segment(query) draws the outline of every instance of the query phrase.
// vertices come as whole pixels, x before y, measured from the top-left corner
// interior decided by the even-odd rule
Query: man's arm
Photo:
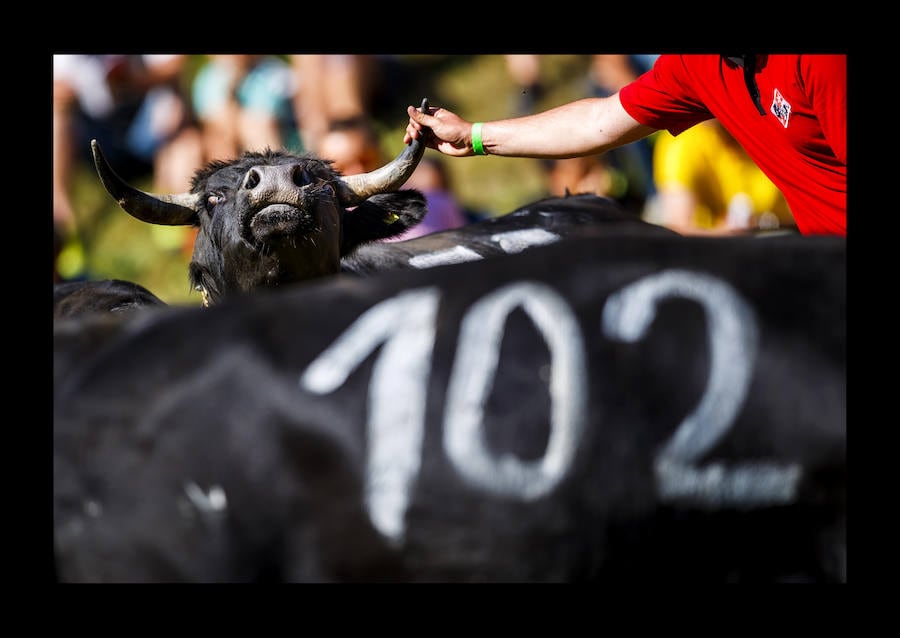
[[[481,128],[483,146],[486,153],[500,156],[557,159],[600,154],[613,148],[635,141],[652,133],[656,130],[640,124],[623,109],[617,93],[607,98],[590,98],[579,100],[536,114],[515,118],[485,122]],[[472,123],[445,109],[437,109],[428,114],[421,113],[413,107],[408,107],[410,121],[404,139],[405,143],[418,138],[423,129],[431,129],[424,139],[427,146],[447,155],[458,156],[473,156],[471,128]]]

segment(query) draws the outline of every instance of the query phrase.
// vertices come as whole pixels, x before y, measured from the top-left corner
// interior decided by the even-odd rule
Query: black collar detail
[[[756,54],[745,54],[738,56],[722,56],[732,63],[743,68],[744,81],[750,96],[761,116],[765,116],[766,112],[761,103],[760,92],[755,80],[756,62]]]

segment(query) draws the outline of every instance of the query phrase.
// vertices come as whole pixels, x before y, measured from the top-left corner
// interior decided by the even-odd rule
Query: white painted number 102
[[[462,319],[456,353],[449,379],[443,421],[443,448],[455,468],[472,486],[506,497],[531,501],[549,494],[569,473],[587,416],[588,371],[581,329],[567,302],[551,288],[543,283],[523,281],[506,285],[476,301]],[[643,337],[656,315],[656,304],[669,298],[688,298],[700,304],[705,311],[711,366],[707,388],[695,409],[685,418],[655,456],[654,470],[659,498],[664,501],[684,500],[707,506],[780,504],[794,500],[800,473],[799,465],[778,466],[761,462],[727,466],[715,463],[701,468],[695,464],[728,432],[743,403],[751,380],[758,338],[755,316],[750,306],[725,282],[699,272],[669,270],[644,277],[610,296],[603,309],[602,330],[605,337],[632,343]],[[435,286],[411,290],[381,302],[364,313],[304,371],[300,379],[301,389],[318,394],[332,393],[380,345],[369,386],[367,428],[366,506],[375,527],[396,544],[403,541],[405,512],[421,462],[427,387],[434,345],[440,292]],[[550,353],[550,435],[544,455],[539,460],[525,462],[510,454],[495,454],[486,446],[482,413],[495,379],[507,317],[520,307],[537,328]],[[404,388],[403,401],[397,400],[396,387]]]

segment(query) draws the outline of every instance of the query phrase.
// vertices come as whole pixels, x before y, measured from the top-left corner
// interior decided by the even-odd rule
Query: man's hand
[[[419,139],[427,146],[447,155],[459,157],[474,155],[471,143],[471,123],[461,118],[452,112],[439,107],[429,107],[426,114],[412,106],[408,106],[407,111],[410,117],[404,138],[404,144],[408,144],[412,139]]]

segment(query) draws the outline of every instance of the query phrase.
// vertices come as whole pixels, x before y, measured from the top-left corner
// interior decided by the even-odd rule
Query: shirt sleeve
[[[667,129],[672,135],[676,135],[702,121],[712,118],[711,114],[691,90],[694,75],[688,69],[682,56],[676,55],[660,55],[652,68],[621,89],[619,99],[624,109],[636,120],[642,124],[657,129]]]
[[[803,56],[801,63],[801,71],[804,79],[806,91],[824,135],[836,157],[846,165],[846,142],[847,108],[846,100],[847,80],[846,55],[831,55],[817,54]]]

